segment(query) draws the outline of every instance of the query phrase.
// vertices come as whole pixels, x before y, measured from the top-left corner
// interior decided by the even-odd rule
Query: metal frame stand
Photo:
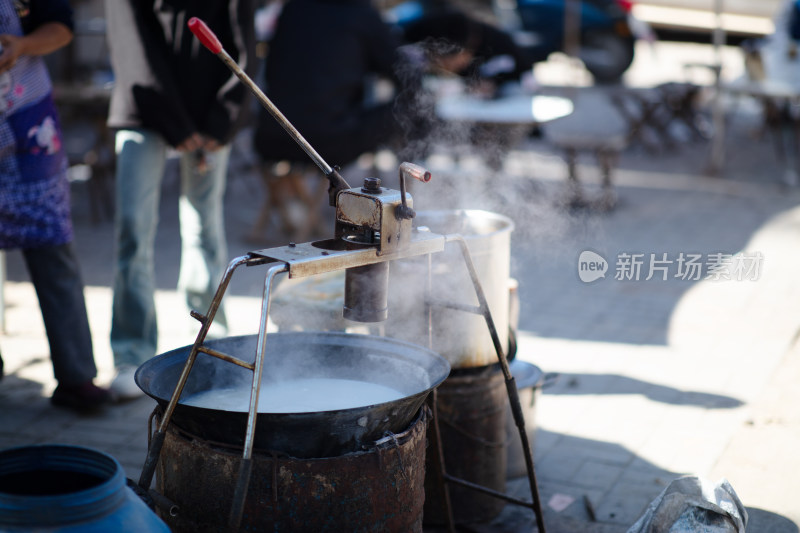
[[[251,363],[206,347],[203,343],[235,269],[242,265],[252,266],[269,262],[267,258],[255,256],[249,254],[231,261],[216,292],[206,316],[194,311],[190,314],[201,323],[201,328],[185,364],[169,402],[148,447],[148,454],[138,484],[141,489],[148,491],[151,484],[170,421],[198,354],[202,352],[253,371],[253,378],[243,455],[229,519],[229,528],[234,531],[239,529],[252,468],[252,454],[254,442],[255,426],[266,342],[266,322],[269,310],[269,295],[275,276],[279,273],[288,271],[287,265],[277,265],[270,268],[267,273],[262,304],[262,322],[259,332],[255,360]]]
[[[434,437],[437,453],[438,473],[444,495],[449,531],[455,531],[451,504],[446,483],[455,483],[531,509],[535,513],[538,532],[545,533],[542,511],[532,456],[517,388],[463,235],[442,236],[426,232],[416,232],[408,248],[378,257],[373,247],[356,250],[327,249],[309,243],[252,252],[231,261],[216,292],[206,315],[193,311],[191,315],[201,323],[201,328],[185,364],[172,395],[151,441],[139,482],[141,489],[149,490],[171,418],[198,354],[203,353],[251,370],[253,374],[243,455],[228,524],[231,530],[239,530],[250,480],[257,410],[266,348],[270,297],[276,276],[285,272],[294,278],[421,255],[428,255],[430,268],[432,254],[443,250],[446,242],[454,242],[459,245],[479,302],[477,307],[450,302],[426,301],[429,325],[429,343],[432,338],[431,306],[440,305],[484,316],[503,372],[514,421],[518,429],[525,457],[532,497],[532,502],[523,501],[485,487],[448,475],[444,467],[444,457],[436,409],[437,395],[434,389],[432,396]],[[266,263],[276,263],[267,270],[262,298],[261,319],[254,362],[250,363],[204,346],[205,338],[234,272],[241,265],[254,266]],[[431,271],[429,267],[428,290],[430,295]]]
[[[429,296],[426,300],[429,328],[429,344],[432,344],[432,308],[437,305],[484,316],[490,334],[504,375],[506,388],[513,417],[521,440],[532,498],[531,503],[494,490],[450,475],[445,470],[444,455],[439,424],[437,406],[437,390],[433,391],[430,397],[430,403],[433,414],[432,418],[434,431],[432,438],[436,451],[435,462],[438,468],[437,478],[445,507],[448,531],[455,532],[455,523],[447,483],[451,483],[501,499],[513,504],[529,508],[534,512],[537,528],[540,533],[545,533],[545,528],[540,498],[530,444],[525,427],[524,417],[515,380],[510,370],[509,364],[475,268],[464,237],[460,235],[446,235],[444,241],[458,244],[463,257],[479,303],[477,307],[450,302],[432,301]],[[431,263],[429,255],[427,292],[430,297],[431,283]]]
[[[477,308],[453,304],[454,308],[484,315],[504,374],[512,412],[522,440],[533,498],[530,504],[447,475],[445,471],[437,416],[434,408],[434,421],[441,477],[444,481],[462,484],[530,508],[535,512],[539,533],[545,533],[532,458],[517,389],[466,244],[462,236],[443,236],[414,232],[409,243],[401,246],[397,239],[390,245],[393,236],[401,236],[403,223],[409,226],[414,211],[407,205],[403,179],[404,173],[422,181],[429,181],[430,173],[405,163],[400,167],[401,205],[394,208],[394,220],[386,212],[386,219],[381,218],[380,235],[384,246],[379,253],[375,247],[341,250],[341,241],[324,241],[258,251],[235,259],[230,264],[205,316],[193,311],[192,316],[200,321],[202,325],[162,419],[148,449],[148,454],[139,482],[141,488],[148,491],[166,435],[166,430],[198,353],[202,352],[254,371],[243,456],[229,520],[229,528],[239,529],[250,478],[256,418],[266,342],[271,288],[277,273],[288,272],[291,278],[382,263],[406,257],[426,255],[443,250],[446,240],[459,243],[480,303]],[[243,264],[254,265],[268,262],[280,263],[268,270],[265,282],[256,356],[253,364],[202,346],[234,270]],[[329,192],[330,205],[340,207],[337,203],[337,192],[350,188],[335,168],[328,165],[306,140],[223,48],[220,42],[202,20],[193,18],[188,21],[188,27],[208,50],[217,55],[256,96],[267,110],[325,174],[330,183]],[[372,231],[371,221],[362,221],[364,206],[356,202],[350,215],[357,217],[347,223],[368,226]],[[454,531],[450,501],[446,498],[450,530]],[[382,216],[383,211],[375,212],[376,205],[369,201],[371,216]],[[433,401],[435,406],[436,395],[434,390]],[[429,335],[431,330],[429,309]]]

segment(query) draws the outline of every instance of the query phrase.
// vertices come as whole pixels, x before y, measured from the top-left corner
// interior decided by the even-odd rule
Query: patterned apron
[[[39,57],[21,56],[10,70],[0,74],[0,248],[28,248],[63,244],[72,240],[72,228],[70,218],[69,184],[67,178],[67,160],[63,149],[60,124],[52,96],[52,86],[43,60]],[[22,28],[12,0],[0,0],[0,34],[22,35]]]

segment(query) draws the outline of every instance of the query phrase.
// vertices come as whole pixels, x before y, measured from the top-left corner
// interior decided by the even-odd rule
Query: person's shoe
[[[96,411],[111,401],[111,396],[108,390],[98,387],[91,380],[79,385],[69,386],[61,384],[57,386],[51,398],[51,402],[53,405],[65,407],[82,412]]]
[[[122,402],[132,400],[142,396],[144,393],[135,382],[134,377],[137,367],[132,365],[120,365],[117,369],[117,374],[110,385],[110,391],[113,401],[118,402]]]

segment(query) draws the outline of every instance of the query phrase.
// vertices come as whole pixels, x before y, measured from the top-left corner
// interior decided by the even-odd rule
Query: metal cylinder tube
[[[377,322],[386,321],[388,313],[389,261],[352,268],[347,269],[345,275],[345,288],[343,314],[345,319],[360,322]]]

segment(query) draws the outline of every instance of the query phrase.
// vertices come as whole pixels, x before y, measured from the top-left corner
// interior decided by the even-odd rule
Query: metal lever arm
[[[187,24],[190,30],[207,49],[219,57],[226,65],[251,91],[273,117],[306,153],[322,171],[330,183],[328,191],[330,205],[335,207],[337,193],[341,190],[349,189],[350,186],[342,176],[322,158],[265,94],[224,49],[216,36],[202,20],[196,17],[192,17]]]
[[[431,173],[423,167],[409,162],[403,162],[399,167],[399,180],[401,196],[401,205],[396,208],[395,216],[399,219],[413,219],[415,216],[415,211],[411,208],[407,206],[406,197],[406,193],[405,178],[408,176],[426,183],[431,180]]]

